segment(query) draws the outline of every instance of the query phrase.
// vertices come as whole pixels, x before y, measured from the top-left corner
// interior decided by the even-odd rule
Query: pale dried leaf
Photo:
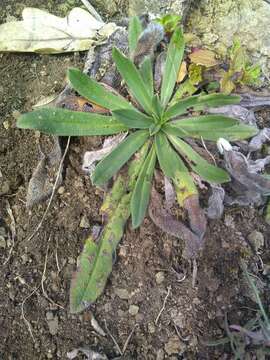
[[[181,64],[178,74],[177,81],[177,83],[181,83],[184,79],[186,76],[188,72],[187,71],[187,65],[185,61],[184,60]]]
[[[103,158],[108,154],[119,144],[123,141],[127,134],[128,133],[122,133],[115,136],[110,137],[106,139],[105,140],[102,149],[91,151],[89,151],[85,152],[83,159],[83,163],[82,168],[83,170],[91,175],[95,169],[95,163]]]
[[[215,52],[205,49],[198,49],[200,50],[196,50],[189,55],[189,60],[190,58],[191,62],[195,64],[200,65],[207,67],[211,67],[215,66],[219,64],[218,59],[217,61]]]
[[[253,110],[249,110],[239,105],[228,105],[223,107],[215,108],[210,108],[209,107],[208,112],[212,114],[223,114],[227,116],[236,118],[240,120],[244,124],[256,126],[256,119],[255,114]]]
[[[269,142],[270,142],[270,128],[264,128],[263,130],[259,131],[259,133],[253,137],[249,144],[249,151],[254,152],[260,150],[261,150],[262,147],[264,143]]]
[[[11,52],[28,52],[55,53],[70,52],[88,50],[94,44],[96,36],[99,30],[102,32],[102,28],[105,27],[103,22],[98,21],[88,12],[80,8],[73,8],[65,18],[61,18],[48,13],[46,11],[34,8],[25,8],[22,14],[23,20],[10,22],[0,25],[0,51]],[[117,29],[115,25],[109,29],[107,24],[105,34],[108,36]]]

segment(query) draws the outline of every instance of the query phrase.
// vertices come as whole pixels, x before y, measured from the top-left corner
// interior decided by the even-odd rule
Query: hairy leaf
[[[92,176],[92,180],[93,184],[97,185],[101,185],[107,182],[130,158],[146,141],[149,136],[149,132],[145,130],[139,130],[130,135],[122,142],[108,155],[97,165],[95,170]]]
[[[182,140],[174,136],[169,136],[169,139],[174,146],[181,155],[188,158],[189,164],[193,171],[197,173],[202,179],[211,183],[222,183],[230,181],[230,178],[227,172],[220,168],[216,166],[210,164],[204,159],[195,151],[192,148],[192,147]]]
[[[221,94],[211,94],[209,95],[199,95],[193,96],[183,99],[179,101],[168,109],[166,113],[167,118],[172,118],[187,113],[189,109],[196,110],[202,110],[208,107],[210,108],[222,106],[226,105],[237,104],[240,102],[241,98],[240,96],[233,96]]]
[[[168,48],[166,60],[161,89],[161,102],[163,106],[166,106],[170,99],[172,95],[176,82],[178,75],[179,70],[183,57],[185,44],[184,43],[184,39],[183,34],[181,28],[177,28],[173,34]]]
[[[99,135],[109,135],[118,133],[122,131],[126,131],[127,127],[117,120],[109,116],[102,115],[91,113],[77,112],[59,108],[44,108],[21,115],[17,123],[17,127],[25,129],[35,129],[48,134],[52,134],[62,136],[76,136]]]
[[[160,166],[162,170],[166,176],[172,179],[177,189],[176,190],[179,195],[178,200],[182,206],[184,202],[190,195],[197,194],[197,190],[189,171],[179,156],[170,144],[165,134],[160,132],[155,137],[156,152]]]
[[[140,67],[140,73],[144,81],[149,93],[150,97],[152,97],[154,93],[154,88],[153,71],[152,62],[149,56],[147,56],[142,63]]]
[[[121,110],[117,110],[113,111],[113,117],[118,121],[126,126],[126,127],[131,128],[146,129],[150,127],[153,123],[153,122],[152,118],[136,110],[120,109]]]
[[[153,174],[156,162],[156,154],[154,144],[152,147],[142,167],[132,195],[131,204],[131,208],[132,222],[133,228],[137,228],[143,220],[148,206],[152,181]]]
[[[130,194],[126,194],[119,199],[119,204],[116,208],[111,218],[106,226],[97,243],[91,237],[87,239],[82,253],[78,260],[78,270],[72,280],[70,298],[70,309],[71,313],[77,313],[83,310],[96,300],[98,296],[102,293],[109,275],[112,269],[113,261],[113,255],[119,242],[122,237],[125,223],[130,215],[129,205],[130,201]]]
[[[118,109],[134,109],[134,107],[126,100],[121,96],[116,95],[105,88],[105,87],[89,77],[89,76],[85,74],[78,69],[73,68],[68,70],[68,78],[72,86],[78,93],[92,102],[112,111]]]
[[[152,106],[151,99],[144,81],[140,73],[134,64],[116,48],[114,48],[112,54],[113,59],[115,62],[118,70],[127,84],[128,87],[131,93],[134,97],[141,105],[147,113],[151,114],[152,110]]]
[[[135,50],[137,45],[138,39],[143,30],[142,25],[140,19],[136,16],[135,16],[131,18],[129,23],[128,34],[129,52],[131,55]]]

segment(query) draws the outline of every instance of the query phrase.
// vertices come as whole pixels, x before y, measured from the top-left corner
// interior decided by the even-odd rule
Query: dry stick
[[[49,210],[55,193],[59,178],[61,174],[62,169],[65,158],[66,155],[69,147],[70,142],[70,138],[69,136],[67,143],[64,153],[60,162],[59,168],[57,174],[57,175],[49,201],[45,211],[40,222],[37,226],[33,233],[28,237],[27,242],[31,240],[37,233],[41,227],[47,214]]]
[[[62,309],[66,309],[61,305],[60,305],[55,302],[50,298],[49,297],[46,292],[44,286],[44,282],[46,279],[45,275],[46,275],[47,264],[48,254],[49,247],[50,237],[49,238],[46,253],[45,258],[44,267],[41,280],[41,286],[43,295],[49,302],[58,307]]]
[[[9,216],[11,220],[11,224],[10,226],[11,230],[12,244],[7,258],[3,265],[6,265],[9,261],[11,257],[15,245],[16,229],[16,225],[15,221],[10,205],[8,201],[6,201],[7,207],[7,211]]]
[[[105,327],[108,333],[116,347],[118,351],[121,356],[123,355],[122,350],[121,350],[119,345],[111,333],[107,326],[107,323],[105,319],[104,320]]]
[[[30,323],[26,318],[24,314],[24,307],[25,303],[33,294],[37,292],[37,291],[40,286],[40,285],[34,289],[23,301],[21,304],[21,314],[24,321],[28,329],[32,339],[35,344],[35,339],[32,332],[32,328]]]
[[[197,274],[198,269],[196,259],[193,259],[193,266],[192,281],[192,288],[195,288],[196,284]]]
[[[155,321],[155,324],[157,324],[162,313],[165,309],[166,303],[168,298],[170,294],[171,288],[171,286],[169,286],[167,292],[167,293],[164,299],[163,305]]]
[[[215,165],[217,165],[216,161],[212,153],[208,150],[204,141],[202,137],[201,136],[201,141],[204,148],[208,154],[212,159],[213,160]]]
[[[97,20],[103,23],[103,21],[101,17],[92,5],[90,4],[88,0],[81,0],[84,5],[92,16]]]
[[[136,324],[130,333],[124,345],[122,350],[122,354],[124,355],[126,351],[131,338],[135,330],[138,325],[139,324]]]

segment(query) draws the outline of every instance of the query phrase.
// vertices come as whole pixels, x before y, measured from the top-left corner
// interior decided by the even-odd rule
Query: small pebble
[[[50,311],[49,310],[46,314],[46,318],[48,325],[50,334],[52,335],[56,335],[58,331],[58,328],[59,324],[57,315],[53,316],[55,315]]]
[[[152,323],[149,323],[148,326],[148,332],[152,334],[154,334],[156,330],[155,327],[156,326]]]
[[[139,310],[139,306],[135,305],[130,305],[129,310],[128,310],[130,315],[135,316],[138,314]]]
[[[120,288],[116,288],[114,291],[117,296],[121,299],[126,300],[130,299],[130,295],[127,289]]]
[[[165,278],[164,273],[165,272],[159,272],[155,275],[156,281],[156,283],[159,285],[163,282]]]
[[[249,242],[253,244],[255,248],[256,251],[264,247],[264,237],[262,233],[256,230],[254,230],[249,234],[247,238]]]
[[[90,224],[88,219],[86,215],[83,215],[80,222],[80,228],[84,228],[86,229],[90,228]]]
[[[0,248],[5,249],[6,247],[6,242],[5,238],[1,235],[0,236]]]
[[[62,195],[65,191],[65,190],[64,186],[60,186],[58,190],[58,194]]]
[[[165,344],[165,350],[168,355],[176,354],[180,352],[181,348],[181,344],[179,338],[176,336],[174,336],[169,339],[168,343]]]

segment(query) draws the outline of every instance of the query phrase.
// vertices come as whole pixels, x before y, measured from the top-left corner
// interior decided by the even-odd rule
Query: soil
[[[91,232],[91,226],[102,223],[99,210],[102,200],[102,193],[92,186],[90,180],[81,170],[81,159],[85,150],[96,148],[100,145],[100,139],[73,139],[66,159],[64,179],[61,190],[56,194],[42,227],[32,239],[28,240],[43,216],[47,203],[38,204],[30,211],[26,210],[25,202],[27,186],[33,170],[39,158],[36,132],[17,130],[16,121],[18,114],[30,110],[32,105],[42,98],[59,93],[64,86],[66,69],[70,66],[83,67],[85,54],[47,56],[19,54],[1,54],[0,59],[0,255],[1,262],[0,293],[0,359],[66,359],[69,351],[79,347],[87,347],[106,354],[110,360],[120,355],[107,329],[122,349],[131,332],[132,334],[123,359],[234,359],[229,346],[209,347],[206,342],[224,337],[225,314],[228,314],[229,323],[242,324],[255,315],[252,309],[257,307],[244,283],[239,259],[244,259],[265,285],[260,294],[268,311],[270,303],[265,295],[269,289],[269,238],[270,228],[264,220],[261,209],[255,209],[251,207],[226,209],[222,220],[209,222],[204,251],[197,261],[198,268],[195,286],[192,282],[194,265],[182,259],[182,245],[178,240],[162,233],[147,217],[139,230],[134,231],[128,225],[117,254],[113,270],[104,293],[90,309],[79,315],[70,315],[68,300],[71,274],[76,267],[76,259],[82,249],[85,239]],[[42,7],[39,1],[32,0],[17,2],[2,0],[1,22],[7,21],[11,14],[17,16],[25,5]],[[260,259],[254,255],[246,239],[253,230],[261,232],[265,238]],[[64,1],[43,1],[43,7],[60,14]],[[99,335],[91,325],[92,313],[107,335]],[[80,223],[83,216],[89,220],[90,228],[81,228]],[[16,235],[13,247],[12,240],[12,214],[14,218]],[[156,321],[166,299],[164,310]]]

